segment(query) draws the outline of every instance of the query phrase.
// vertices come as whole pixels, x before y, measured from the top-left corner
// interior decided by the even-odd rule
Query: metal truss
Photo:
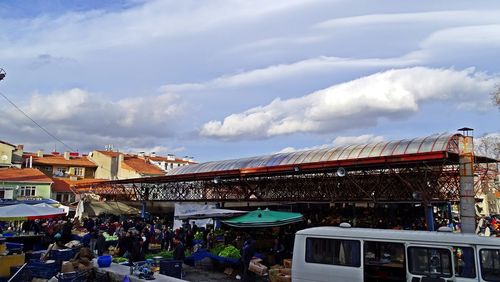
[[[418,163],[401,167],[353,168],[347,168],[347,176],[339,177],[333,170],[317,172],[295,172],[279,175],[238,176],[218,177],[214,179],[208,179],[184,181],[173,181],[164,180],[156,182],[140,183],[98,184],[89,190],[108,199],[121,199],[143,201],[190,201],[213,202],[261,201],[272,202],[351,202],[356,201],[379,202],[420,202],[457,201],[459,197],[459,170],[456,164],[444,162],[437,164]]]

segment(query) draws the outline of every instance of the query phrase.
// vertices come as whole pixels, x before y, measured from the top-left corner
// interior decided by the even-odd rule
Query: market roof
[[[89,167],[96,168],[97,166],[96,164],[86,158],[82,156],[76,157],[71,156],[69,159],[65,159],[64,156],[54,155],[44,155],[43,157],[39,157],[33,156],[33,165],[51,166],[58,165],[62,166],[83,167]]]
[[[310,150],[300,151],[288,153],[279,153],[270,155],[229,160],[208,162],[194,165],[180,167],[173,170],[169,175],[177,175],[199,173],[257,168],[282,166],[286,165],[290,166],[302,164],[349,160],[356,160],[385,157],[398,156],[408,156],[414,154],[421,154],[437,152],[445,152],[454,154],[458,154],[458,145],[457,141],[459,134],[440,134],[421,138],[407,139],[392,141],[388,141],[358,145],[353,145]]]
[[[50,183],[54,181],[51,179],[38,169],[28,168],[21,169],[19,168],[6,168],[4,169],[0,169],[0,182],[4,181],[5,182],[12,182],[45,183]]]

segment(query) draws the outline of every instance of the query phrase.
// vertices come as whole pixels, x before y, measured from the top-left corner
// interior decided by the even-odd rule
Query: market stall
[[[249,212],[244,215],[222,221],[223,223],[228,225],[232,227],[245,228],[257,228],[274,227],[287,225],[300,222],[304,220],[303,214],[298,213],[289,212],[273,211],[267,209],[261,210],[259,207],[257,210]]]

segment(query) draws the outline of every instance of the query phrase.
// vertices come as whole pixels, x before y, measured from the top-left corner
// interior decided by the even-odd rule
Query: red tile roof
[[[176,158],[173,160],[167,158],[167,157],[160,156],[157,156],[153,157],[145,157],[148,159],[154,161],[162,162],[163,161],[173,163],[185,163],[194,164],[197,162],[191,161],[187,161],[182,159]]]
[[[39,157],[33,156],[33,165],[51,166],[58,165],[62,166],[83,167],[92,167],[96,169],[97,165],[89,160],[85,157],[72,157],[71,156],[69,160],[67,160],[62,156],[44,155],[44,157]]]
[[[94,183],[99,182],[108,181],[110,180],[102,179],[92,179],[88,178],[76,180],[71,180],[68,178],[53,178],[52,192],[74,192],[71,188],[72,186],[84,184]]]
[[[123,168],[126,169],[130,170],[135,171],[140,174],[152,175],[156,175],[160,176],[165,174],[161,169],[154,165],[149,163],[144,159],[143,159],[136,157],[125,157],[124,161],[123,162]]]
[[[0,181],[22,182],[39,183],[51,183],[54,181],[47,176],[38,169],[28,168],[21,169],[17,168],[8,168],[4,169],[0,169]]]

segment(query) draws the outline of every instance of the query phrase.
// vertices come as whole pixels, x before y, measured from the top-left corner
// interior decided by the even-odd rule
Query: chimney
[[[43,157],[43,149],[42,151],[41,149],[37,151],[37,157],[41,157],[39,158]]]
[[[64,154],[64,159],[66,160],[70,160],[70,152],[69,151],[65,151]]]
[[[151,152],[150,155],[150,157],[156,157],[156,153],[155,152]]]
[[[24,149],[24,145],[17,145],[16,149],[20,151],[22,151]]]

